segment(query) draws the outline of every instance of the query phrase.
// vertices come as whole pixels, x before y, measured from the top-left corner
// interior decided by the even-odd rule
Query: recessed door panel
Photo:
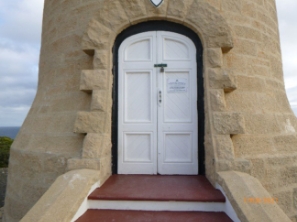
[[[152,142],[152,137],[151,133],[142,133],[138,132],[134,133],[129,132],[131,133],[124,133],[124,148],[125,146],[124,153],[124,157],[123,162],[126,163],[152,163],[152,149],[153,151]]]
[[[192,134],[190,133],[164,133],[164,147],[163,145],[164,151],[164,163],[191,163],[193,162],[192,147]]]
[[[188,46],[184,43],[178,39],[172,39],[168,37],[165,37],[163,40],[164,44],[163,57],[164,60],[189,60],[190,58],[190,52]]]
[[[133,42],[125,48],[125,61],[151,61],[152,57],[152,38],[140,38]]]
[[[154,31],[138,34],[127,38],[121,45],[119,49],[119,82],[118,91],[119,95],[118,108],[118,173],[123,174],[185,174],[192,175],[198,173],[198,141],[197,102],[196,51],[195,46],[190,39],[182,35],[170,32]],[[165,68],[159,67],[165,64]]]
[[[129,71],[124,73],[125,77],[124,88],[124,98],[125,122],[127,123],[136,122],[140,123],[151,122],[152,120],[152,76],[151,72],[140,71],[136,72]]]

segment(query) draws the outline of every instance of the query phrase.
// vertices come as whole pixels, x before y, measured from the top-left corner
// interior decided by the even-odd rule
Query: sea
[[[2,136],[10,137],[11,139],[15,139],[15,138],[17,135],[20,129],[20,127],[0,127],[0,136],[4,137]]]

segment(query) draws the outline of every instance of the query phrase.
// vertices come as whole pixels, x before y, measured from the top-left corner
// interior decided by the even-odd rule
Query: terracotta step
[[[164,212],[142,211],[128,211],[106,210],[88,210],[85,214],[80,217],[76,222],[134,222],[168,222],[166,221],[175,222],[233,222],[225,213],[218,212],[220,213],[208,212]]]
[[[90,194],[89,199],[92,200],[134,200],[157,201],[183,201],[192,202],[190,201],[199,202],[225,202],[225,198],[223,194],[212,186],[205,176],[196,175],[194,176],[176,176],[142,175],[113,175],[99,188]]]

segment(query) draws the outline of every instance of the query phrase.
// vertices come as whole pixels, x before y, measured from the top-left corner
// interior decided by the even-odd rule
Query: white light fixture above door
[[[159,6],[162,4],[163,0],[150,0],[154,6],[158,7]]]

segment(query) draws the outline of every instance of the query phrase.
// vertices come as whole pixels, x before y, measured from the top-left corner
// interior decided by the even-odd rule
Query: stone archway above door
[[[92,103],[89,111],[78,112],[74,127],[74,132],[86,134],[83,146],[82,159],[68,159],[68,170],[83,168],[100,169],[100,173],[105,180],[111,173],[111,126],[112,86],[113,82],[112,73],[113,66],[112,59],[112,49],[115,38],[120,32],[131,25],[150,20],[159,20],[172,21],[183,25],[193,30],[201,39],[204,49],[204,65],[205,69],[203,75],[206,80],[205,89],[205,109],[207,112],[205,144],[208,144],[211,155],[206,155],[206,165],[210,180],[216,171],[217,166],[213,166],[213,159],[215,159],[216,142],[217,136],[223,137],[226,143],[231,144],[229,147],[232,156],[232,143],[230,135],[244,132],[244,120],[240,113],[228,113],[224,107],[224,92],[236,89],[236,79],[223,69],[223,64],[222,60],[223,54],[229,51],[233,46],[233,41],[231,31],[227,23],[217,10],[205,1],[199,0],[166,0],[157,8],[153,6],[149,0],[136,0],[132,1],[124,0],[118,0],[112,1],[106,0],[101,3],[102,7],[93,17],[90,21],[87,29],[82,39],[82,48],[88,55],[93,56],[93,70],[83,70],[81,76],[81,81],[80,90],[84,91],[92,95]],[[222,129],[220,121],[226,117],[230,120],[228,130]],[[211,98],[215,94],[220,94],[217,101],[211,102]]]

